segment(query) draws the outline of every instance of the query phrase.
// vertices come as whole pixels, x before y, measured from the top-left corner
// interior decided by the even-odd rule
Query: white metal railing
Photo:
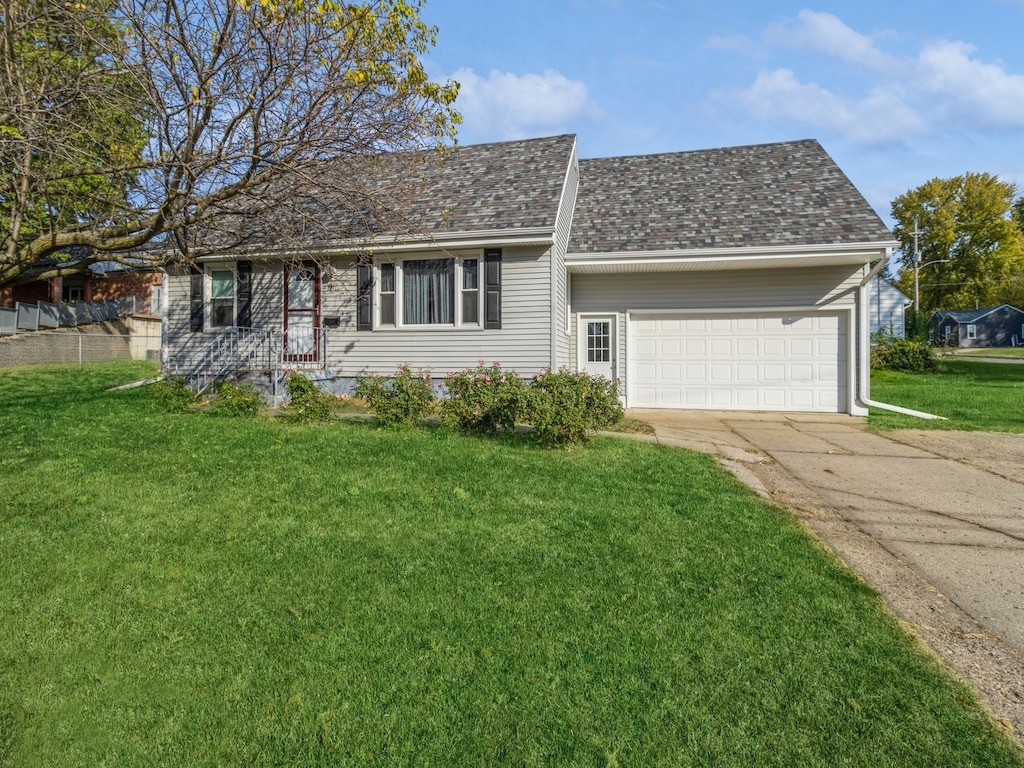
[[[326,333],[324,328],[305,328],[282,332],[276,329],[231,327],[222,331],[180,369],[174,365],[175,372],[183,374],[187,382],[201,395],[214,381],[243,372],[258,371],[278,372],[290,365],[298,365],[322,367],[326,351]]]

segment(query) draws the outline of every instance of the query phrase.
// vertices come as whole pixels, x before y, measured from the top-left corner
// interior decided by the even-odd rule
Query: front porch
[[[271,328],[229,327],[224,329],[196,354],[186,357],[168,357],[165,366],[169,373],[182,377],[200,395],[217,382],[232,378],[266,378],[268,386],[259,386],[269,390],[266,394],[276,400],[282,396],[284,376],[288,370],[299,369],[322,371],[326,366],[328,336],[324,327],[297,326],[286,330]]]

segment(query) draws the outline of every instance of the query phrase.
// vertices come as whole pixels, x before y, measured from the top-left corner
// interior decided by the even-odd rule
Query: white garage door
[[[846,411],[846,319],[843,313],[800,313],[796,314],[718,315],[697,316],[688,314],[635,315],[631,317],[628,356],[629,406],[641,408],[703,408],[707,409],[836,412]]]

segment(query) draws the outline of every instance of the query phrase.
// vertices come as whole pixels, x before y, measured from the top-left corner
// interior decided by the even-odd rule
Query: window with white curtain
[[[375,267],[374,315],[376,327],[454,326],[461,327],[480,327],[482,314],[481,263],[479,258],[447,257],[449,258],[403,259],[379,262]]]
[[[454,324],[454,314],[455,259],[448,258],[407,261],[402,264],[403,288],[403,323],[409,325],[425,325]]]

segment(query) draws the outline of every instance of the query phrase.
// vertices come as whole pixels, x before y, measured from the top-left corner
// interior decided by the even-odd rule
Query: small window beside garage
[[[592,321],[587,323],[587,362],[611,362],[611,343],[610,323],[606,321]]]

